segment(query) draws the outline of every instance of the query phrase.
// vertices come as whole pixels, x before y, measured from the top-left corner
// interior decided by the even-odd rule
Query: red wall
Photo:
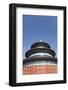
[[[23,73],[24,75],[33,74],[46,74],[53,73],[57,73],[57,65],[35,65],[31,66],[25,66],[23,69]]]

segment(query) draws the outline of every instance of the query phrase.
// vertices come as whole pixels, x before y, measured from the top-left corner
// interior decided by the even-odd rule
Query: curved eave
[[[35,48],[28,50],[25,55],[27,57],[28,57],[33,54],[38,53],[48,53],[52,55],[54,58],[55,54],[55,53],[52,49],[48,48]]]
[[[50,57],[52,58],[48,57],[39,57],[37,58],[28,58],[23,60],[23,65],[30,64],[36,62],[38,63],[40,61],[49,62],[47,61],[53,62],[57,64],[57,58]]]
[[[50,48],[50,45],[48,43],[42,42],[37,42],[33,44],[32,43],[31,49],[35,48],[39,46]]]

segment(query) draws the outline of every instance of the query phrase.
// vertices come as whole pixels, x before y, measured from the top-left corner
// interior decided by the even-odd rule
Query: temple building
[[[37,42],[33,44],[32,45],[30,49],[31,50],[29,50],[25,53],[25,57],[26,57],[23,61],[23,73],[24,75],[37,74],[52,74],[50,73],[54,74],[52,73],[57,73],[57,58],[55,57],[56,55],[55,51],[51,49],[50,45],[47,43],[40,41],[41,42]]]

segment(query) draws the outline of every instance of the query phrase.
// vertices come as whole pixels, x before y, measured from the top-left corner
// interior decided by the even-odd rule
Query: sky
[[[23,37],[24,37],[23,41],[24,47],[24,52],[23,50],[25,56],[25,52],[30,49],[31,45],[36,42],[39,42],[41,40],[44,42],[48,43],[48,45],[49,43],[51,47],[56,53],[57,55],[57,16],[41,16],[29,15],[26,15],[22,16],[23,20],[22,19],[23,23],[23,30],[22,28],[23,32]]]

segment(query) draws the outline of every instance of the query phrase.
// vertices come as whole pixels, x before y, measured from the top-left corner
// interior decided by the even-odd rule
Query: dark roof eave
[[[52,55],[53,56],[55,56],[55,53],[52,49],[48,48],[33,48],[35,49],[31,49],[26,52],[25,56],[28,57],[33,54],[38,53],[48,53]]]
[[[49,57],[42,57],[40,58],[28,58],[23,60],[23,65],[36,62],[37,60],[37,62],[42,61],[50,61],[56,63],[57,63],[57,58]]]
[[[37,46],[41,46],[45,47],[50,48],[50,45],[48,43],[42,42],[37,42],[33,44],[32,43],[31,49],[34,48],[39,47]]]

